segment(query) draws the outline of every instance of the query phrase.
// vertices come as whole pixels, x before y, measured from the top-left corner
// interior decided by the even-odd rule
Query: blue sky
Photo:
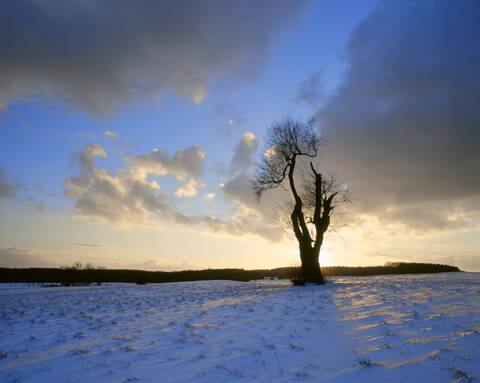
[[[327,171],[349,180],[355,201],[347,229],[331,236],[322,253],[321,264],[370,264],[402,260],[424,260],[456,264],[467,269],[480,270],[478,231],[480,188],[469,172],[464,174],[457,169],[478,170],[478,114],[467,107],[480,90],[474,63],[479,62],[473,39],[477,28],[471,18],[479,12],[477,4],[468,2],[464,8],[445,3],[407,2],[402,6],[376,1],[289,1],[256,3],[216,2],[178,4],[174,2],[99,4],[87,3],[66,9],[56,0],[39,3],[33,0],[5,5],[3,34],[8,43],[4,55],[4,75],[0,76],[0,136],[0,164],[5,192],[0,200],[0,259],[4,265],[63,265],[78,261],[108,266],[156,269],[219,267],[277,267],[297,263],[296,243],[289,237],[275,234],[271,213],[273,202],[266,200],[264,208],[249,204],[250,198],[240,186],[241,175],[251,176],[268,125],[288,114],[303,119],[318,116],[328,143],[324,163]],[[233,226],[227,229],[166,218],[177,211],[185,217],[215,217]],[[117,201],[98,185],[106,180],[131,194]],[[155,203],[127,186],[139,179]],[[141,156],[164,154],[156,171]],[[93,149],[96,154],[93,168],[82,167]],[[192,159],[170,162],[176,155],[192,154]],[[235,163],[236,152],[247,158],[249,163]],[[441,169],[450,175],[443,183],[438,180]],[[11,21],[23,14],[21,27]],[[190,192],[177,193],[190,182]],[[79,176],[81,186],[68,183]],[[407,186],[418,181],[415,193]],[[469,80],[457,77],[461,70]],[[256,225],[266,232],[254,233]],[[195,174],[195,161],[202,169]]]
[[[115,115],[92,115],[81,109],[66,105],[59,100],[41,95],[25,95],[25,100],[11,102],[2,114],[0,122],[3,139],[1,145],[1,164],[8,164],[9,173],[23,179],[30,185],[39,184],[50,209],[63,208],[70,202],[62,196],[63,186],[58,182],[72,175],[72,168],[69,159],[73,153],[87,144],[98,143],[109,152],[108,158],[98,160],[99,165],[114,172],[116,168],[123,166],[122,156],[141,154],[158,147],[172,153],[192,143],[200,145],[208,154],[207,167],[228,166],[235,144],[246,131],[252,131],[258,137],[262,137],[267,127],[276,119],[290,113],[301,118],[309,118],[316,107],[296,101],[299,84],[313,74],[321,71],[321,82],[327,91],[333,91],[340,82],[345,65],[342,55],[344,45],[356,23],[372,9],[374,1],[352,4],[330,1],[315,4],[294,29],[280,35],[270,48],[271,52],[264,67],[255,78],[242,81],[235,79],[213,78],[209,88],[209,96],[199,105],[166,89],[164,96],[158,99],[143,99],[134,101],[131,105],[120,105]],[[222,176],[210,171],[211,182],[221,182]],[[105,135],[105,131],[116,132],[115,138]]]

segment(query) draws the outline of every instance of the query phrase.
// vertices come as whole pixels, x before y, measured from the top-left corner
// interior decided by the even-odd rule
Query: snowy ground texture
[[[114,285],[94,287],[22,288],[0,285],[0,382],[328,382],[466,382],[480,380],[480,273],[450,273],[448,274],[332,278],[326,286],[293,287],[283,281],[241,283],[224,281],[137,286]]]

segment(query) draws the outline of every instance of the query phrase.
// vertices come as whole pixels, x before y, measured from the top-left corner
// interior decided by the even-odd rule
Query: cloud
[[[16,268],[37,267],[51,267],[54,265],[52,263],[40,256],[36,255],[32,249],[27,249],[16,247],[10,247],[6,248],[0,249],[0,267]]]
[[[250,132],[245,132],[238,143],[235,149],[233,157],[230,166],[231,172],[242,171],[248,170],[253,164],[258,147],[258,142],[254,134]]]
[[[432,227],[448,230],[471,224],[470,218],[452,220],[454,202],[459,209],[468,206],[463,202],[480,196],[480,179],[478,175],[480,160],[480,110],[473,101],[480,98],[480,52],[476,35],[480,35],[480,25],[477,21],[480,10],[476,1],[454,2],[440,0],[433,2],[380,2],[371,14],[355,28],[346,47],[345,56],[348,64],[343,83],[319,111],[317,115],[328,141],[324,158],[330,170],[348,179],[360,207],[364,211],[412,226],[424,227],[427,220]],[[442,206],[442,212],[428,209],[431,202]]]
[[[75,247],[85,249],[90,249],[94,250],[99,249],[103,249],[105,246],[101,244],[91,243],[85,243],[81,242],[79,243],[72,243],[72,246]]]
[[[16,192],[17,186],[8,179],[6,171],[1,167],[0,168],[0,199],[5,198],[12,198],[14,197]]]
[[[181,198],[192,197],[198,194],[198,189],[205,186],[201,181],[194,179],[196,178],[191,178],[189,181],[179,188],[178,188],[174,194],[176,197]]]
[[[147,181],[145,172],[136,168],[120,169],[116,176],[94,166],[95,156],[106,157],[106,153],[99,144],[86,146],[73,157],[80,165],[80,176],[64,179],[65,194],[75,200],[76,216],[82,218],[92,218],[111,223],[120,227],[127,227],[131,225],[148,226],[156,226],[150,218],[150,214],[157,212],[167,211],[168,209],[163,200],[163,196],[159,195],[158,191],[160,187],[156,181]]]
[[[251,167],[253,165],[258,148],[258,141],[252,132],[246,132],[238,143],[233,154],[230,167],[230,179],[223,183],[219,184],[219,189],[222,191],[224,199],[234,205],[236,218],[237,220],[247,222],[257,222],[252,227],[256,227],[256,230],[260,230],[264,236],[269,236],[271,241],[281,241],[285,239],[285,229],[288,225],[290,213],[289,208],[289,204],[291,200],[291,193],[287,190],[282,188],[272,189],[262,197],[261,201],[257,199],[254,189],[254,182],[250,173]],[[276,150],[272,147],[263,154],[267,157]],[[291,234],[291,230],[286,230]]]
[[[85,146],[82,150],[77,152],[73,155],[71,159],[72,165],[77,166],[81,172],[92,172],[94,169],[95,157],[101,157],[105,158],[107,155],[103,148],[98,144],[91,144]]]
[[[208,193],[204,195],[203,198],[208,201],[212,201],[215,197],[216,196],[215,193]]]
[[[88,145],[73,156],[79,165],[79,176],[64,179],[65,194],[74,200],[75,217],[100,221],[122,228],[134,226],[159,228],[162,222],[173,223],[214,233],[226,233],[237,236],[252,234],[274,241],[279,239],[279,233],[272,227],[264,224],[261,216],[245,205],[238,204],[233,216],[227,219],[221,219],[208,215],[190,216],[176,210],[168,201],[168,197],[160,193],[160,186],[155,180],[149,181],[147,178],[149,174],[157,175],[176,174],[178,179],[189,173],[196,173],[199,168],[194,171],[184,164],[190,164],[190,153],[194,157],[201,153],[201,159],[206,155],[195,145],[188,149],[179,151],[171,159],[159,150],[144,156],[135,157],[138,161],[126,157],[126,161],[134,164],[127,168],[117,169],[117,176],[95,166],[96,156],[105,157],[106,153],[100,145]],[[177,197],[187,197],[197,192],[197,188],[204,185],[192,177],[185,185],[176,192]],[[160,160],[155,156],[158,152],[162,153]],[[226,184],[227,191],[231,185]]]
[[[265,224],[261,217],[253,213],[253,211],[242,205],[239,205],[236,210],[234,216],[228,219],[220,219],[213,216],[188,216],[178,212],[173,212],[172,217],[176,223],[188,227],[192,227],[203,228],[212,233],[226,233],[234,236],[257,235],[269,241],[276,242],[280,241],[282,237],[282,233],[278,231],[275,227]]]
[[[191,148],[178,150],[175,155],[169,158],[168,154],[164,151],[159,149],[155,149],[147,155],[142,155],[134,157],[125,157],[125,161],[148,173],[162,176],[168,174],[175,176],[179,180],[183,180],[190,176],[196,177],[202,173],[206,157],[206,153],[202,151],[198,145],[192,145]]]
[[[414,232],[422,234],[429,233],[441,230],[445,230],[466,229],[475,226],[474,218],[460,206],[450,205],[446,207],[442,204],[437,203],[431,204],[425,204],[417,206],[390,206],[381,212],[381,219],[385,224],[394,223],[398,223],[402,224],[407,228]]]
[[[0,199],[12,199],[14,198],[26,205],[34,208],[40,211],[49,211],[45,204],[45,201],[41,199],[43,191],[39,184],[32,185],[19,178],[11,179],[6,172],[4,168],[0,167]]]
[[[209,84],[214,77],[235,77],[243,80],[257,76],[268,57],[272,44],[282,32],[296,24],[313,1],[276,0],[227,2],[215,0],[179,2],[175,0],[149,1],[108,0],[104,1],[76,1],[67,5],[63,0],[25,0],[2,3],[0,15],[0,29],[3,41],[0,56],[0,109],[5,109],[10,101],[34,94],[46,93],[68,104],[85,109],[91,113],[113,113],[116,105],[127,103],[139,97],[157,98],[166,91],[172,91],[199,104],[207,97]]]
[[[46,205],[45,201],[41,200],[37,200],[38,196],[31,195],[27,195],[23,197],[23,202],[28,205],[33,207],[39,211],[45,212],[49,210],[46,206]]]
[[[111,137],[116,137],[118,135],[117,132],[113,131],[107,131],[109,130],[105,131],[104,130],[104,134]]]
[[[301,103],[305,103],[310,106],[318,107],[319,104],[323,101],[325,94],[322,81],[322,72],[318,71],[300,83],[296,94],[295,101]]]
[[[222,135],[226,138],[230,138],[236,127],[241,126],[245,123],[246,119],[245,113],[238,105],[236,100],[237,97],[232,97],[232,99],[224,99],[214,105],[212,109],[222,125],[220,131]]]
[[[253,182],[251,177],[244,172],[240,172],[225,183],[219,185],[220,190],[222,191],[225,199],[234,204],[237,218],[248,222],[249,220],[257,222],[257,228],[261,226],[261,230],[273,241],[279,241],[283,238],[282,225],[279,224],[279,214],[282,214],[279,207],[284,205],[289,196],[282,190],[274,190],[264,196],[261,201],[257,199],[253,189]]]
[[[219,186],[223,192],[227,199],[241,203],[252,208],[260,204],[259,203],[255,195],[253,188],[253,182],[250,176],[244,173],[240,173],[232,178],[227,182]]]

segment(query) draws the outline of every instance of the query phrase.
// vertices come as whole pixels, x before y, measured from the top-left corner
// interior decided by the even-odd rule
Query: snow
[[[286,281],[269,280],[250,282],[215,281],[145,285],[113,284],[104,286],[55,288],[13,285],[0,287],[0,382],[269,382],[363,382],[380,381],[401,382],[469,382],[480,376],[480,273],[449,273],[447,274],[332,278],[326,286],[293,287]]]

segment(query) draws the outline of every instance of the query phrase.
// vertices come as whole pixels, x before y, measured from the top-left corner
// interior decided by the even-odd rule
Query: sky
[[[289,115],[304,121],[314,118],[325,142],[320,158],[323,172],[348,183],[353,199],[337,218],[339,230],[327,234],[320,256],[321,265],[367,266],[402,261],[452,264],[468,271],[480,271],[480,123],[479,26],[480,6],[477,1],[299,1],[295,0],[232,1],[101,1],[21,0],[1,3],[0,21],[0,267],[64,266],[79,262],[112,268],[171,270],[236,267],[250,269],[299,265],[298,246],[291,234],[278,228],[278,206],[284,196],[272,192],[258,203],[250,187],[256,163],[263,154],[263,141],[269,125]]]

